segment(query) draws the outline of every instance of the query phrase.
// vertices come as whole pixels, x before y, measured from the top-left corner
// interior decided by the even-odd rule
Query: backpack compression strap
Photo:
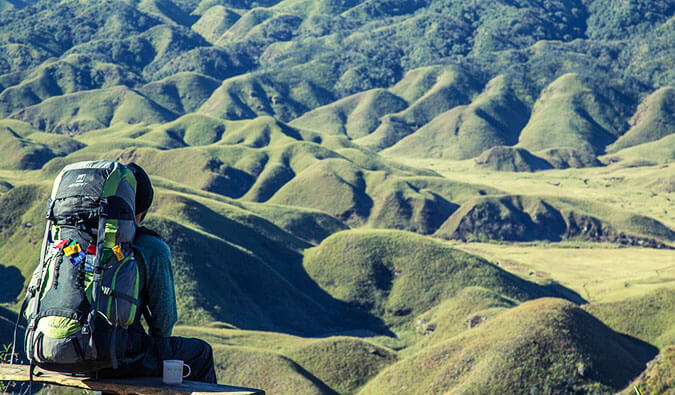
[[[98,230],[97,239],[96,254],[94,263],[94,267],[91,308],[86,321],[82,329],[82,334],[89,337],[89,350],[94,353],[93,359],[96,359],[96,355],[93,336],[94,325],[98,309],[97,308],[100,295],[102,271],[103,267],[101,258],[104,247],[105,231],[105,227],[108,215],[108,209],[107,198],[102,197],[100,201]],[[115,358],[114,354],[112,357]]]

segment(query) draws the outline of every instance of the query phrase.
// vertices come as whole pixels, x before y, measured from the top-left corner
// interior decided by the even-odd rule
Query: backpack
[[[46,228],[40,255],[40,261],[32,276],[20,316],[25,314],[28,323],[25,335],[25,353],[31,364],[31,378],[35,366],[48,370],[71,373],[92,373],[104,368],[116,368],[126,349],[128,327],[136,321],[141,308],[140,298],[141,274],[132,247],[136,229],[134,217],[136,181],[132,172],[122,164],[107,160],[74,163],[66,166],[56,178],[48,204]]]

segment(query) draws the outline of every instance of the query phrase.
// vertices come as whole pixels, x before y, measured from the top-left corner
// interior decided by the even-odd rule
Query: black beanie
[[[146,172],[138,165],[132,162],[125,166],[134,174],[137,182],[135,207],[136,205],[136,214],[146,211],[150,208],[154,195],[154,193],[150,179]]]

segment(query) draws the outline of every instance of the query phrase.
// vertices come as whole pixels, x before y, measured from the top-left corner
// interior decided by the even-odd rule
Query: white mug
[[[163,383],[171,385],[175,385],[182,384],[183,378],[187,377],[191,374],[191,370],[190,366],[186,364],[181,360],[163,360]],[[187,367],[187,374],[183,374],[183,367]]]

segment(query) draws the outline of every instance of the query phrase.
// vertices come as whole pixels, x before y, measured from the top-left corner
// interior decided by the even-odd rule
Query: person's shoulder
[[[160,235],[153,231],[144,227],[142,227],[137,229],[136,235],[134,241],[135,246],[141,250],[146,256],[150,256],[163,255],[169,257],[171,256],[169,247],[166,242],[162,239]]]

